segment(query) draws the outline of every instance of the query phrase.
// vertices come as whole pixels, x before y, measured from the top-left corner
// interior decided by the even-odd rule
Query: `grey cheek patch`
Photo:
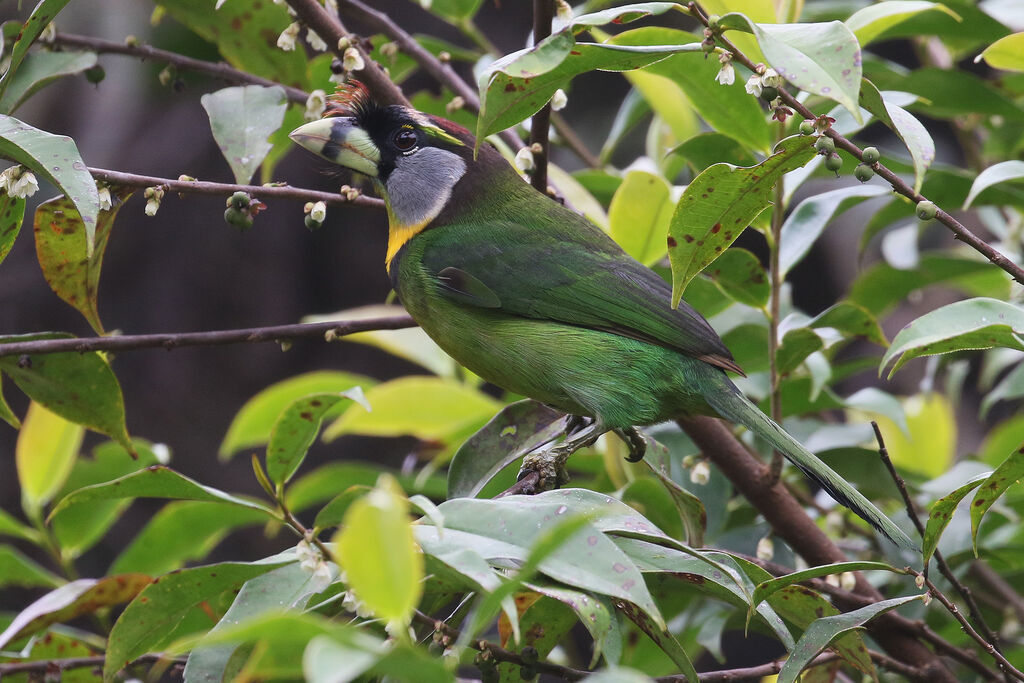
[[[450,197],[454,186],[466,171],[466,165],[462,158],[451,152],[433,147],[424,147],[408,157],[399,157],[395,168],[387,179],[387,192],[394,217],[403,225],[418,225],[428,222],[438,215]]]

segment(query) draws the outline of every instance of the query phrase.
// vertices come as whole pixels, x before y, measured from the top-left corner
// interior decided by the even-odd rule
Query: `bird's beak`
[[[357,126],[350,117],[330,117],[304,124],[291,132],[289,136],[295,143],[331,162],[373,177],[378,175],[377,165],[380,159],[380,151],[365,130]]]

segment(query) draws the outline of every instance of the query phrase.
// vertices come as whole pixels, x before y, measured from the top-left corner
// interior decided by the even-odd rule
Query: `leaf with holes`
[[[907,362],[915,357],[942,354],[962,350],[974,350],[1001,347],[1024,351],[1024,308],[1010,303],[989,298],[979,297],[953,303],[934,310],[909,323],[896,335],[878,367],[881,374],[895,360],[896,361],[889,373],[890,377]]]
[[[935,159],[935,145],[926,128],[911,114],[901,107],[887,101],[871,81],[864,79],[860,94],[860,105],[885,124],[903,141],[911,155],[915,174],[914,191],[919,192],[927,170]]]
[[[672,305],[676,307],[688,283],[723,252],[761,212],[771,204],[771,191],[776,181],[784,174],[804,165],[815,156],[813,136],[797,135],[780,141],[771,156],[753,167],[736,167],[722,162],[707,168],[690,183],[677,205],[669,228],[668,251],[672,269],[673,284]]]
[[[971,503],[971,528],[974,553],[977,558],[977,537],[979,528],[984,515],[1005,491],[1013,484],[1024,476],[1024,445],[1017,450],[1013,451],[999,467],[985,480],[976,493]]]
[[[848,27],[839,21],[793,24],[773,24],[755,23],[743,14],[734,12],[721,16],[720,25],[754,34],[767,63],[782,77],[802,90],[834,100],[847,108],[859,123],[861,119],[858,97],[861,86],[861,49],[856,37]]]
[[[47,283],[60,298],[83,314],[95,331],[101,335],[105,333],[97,310],[97,299],[99,280],[106,246],[120,207],[133,194],[129,188],[111,188],[112,207],[98,214],[92,256],[87,256],[88,248],[84,225],[79,213],[65,196],[52,199],[39,205],[34,216],[34,229],[37,257]]]
[[[54,135],[28,125],[10,116],[0,115],[0,155],[25,166],[48,180],[66,195],[80,215],[85,226],[86,244],[86,256],[92,256],[99,207],[99,200],[96,185],[80,155],[74,141],[70,137]]]

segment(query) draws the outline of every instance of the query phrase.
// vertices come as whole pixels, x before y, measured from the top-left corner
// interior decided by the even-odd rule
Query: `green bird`
[[[389,238],[385,263],[392,285],[409,314],[438,345],[461,364],[490,383],[590,421],[557,446],[525,463],[523,469],[537,469],[545,486],[564,484],[564,463],[568,455],[611,429],[628,437],[634,455],[643,456],[635,427],[687,416],[716,416],[742,425],[769,443],[836,499],[900,546],[917,547],[906,534],[861,494],[756,407],[738,389],[725,373],[743,373],[720,338],[698,311],[682,301],[676,310],[670,306],[671,288],[660,276],[628,255],[603,230],[526,183],[496,149],[484,143],[474,155],[475,139],[468,130],[450,121],[397,105],[378,106],[360,85],[349,85],[335,98],[325,118],[301,126],[290,134],[293,141],[325,159],[373,178],[387,205]]]

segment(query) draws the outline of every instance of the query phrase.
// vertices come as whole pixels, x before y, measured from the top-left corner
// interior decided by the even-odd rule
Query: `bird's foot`
[[[614,429],[615,433],[625,442],[629,450],[629,455],[625,458],[627,462],[634,463],[642,461],[647,451],[647,442],[644,436],[634,425],[630,427],[621,429]]]
[[[568,483],[570,479],[565,465],[570,455],[580,449],[592,444],[607,430],[596,420],[584,423],[587,418],[574,417],[566,427],[567,438],[563,443],[525,456],[517,478],[520,482],[532,474],[536,474],[536,483],[529,493],[537,493],[561,487]]]

